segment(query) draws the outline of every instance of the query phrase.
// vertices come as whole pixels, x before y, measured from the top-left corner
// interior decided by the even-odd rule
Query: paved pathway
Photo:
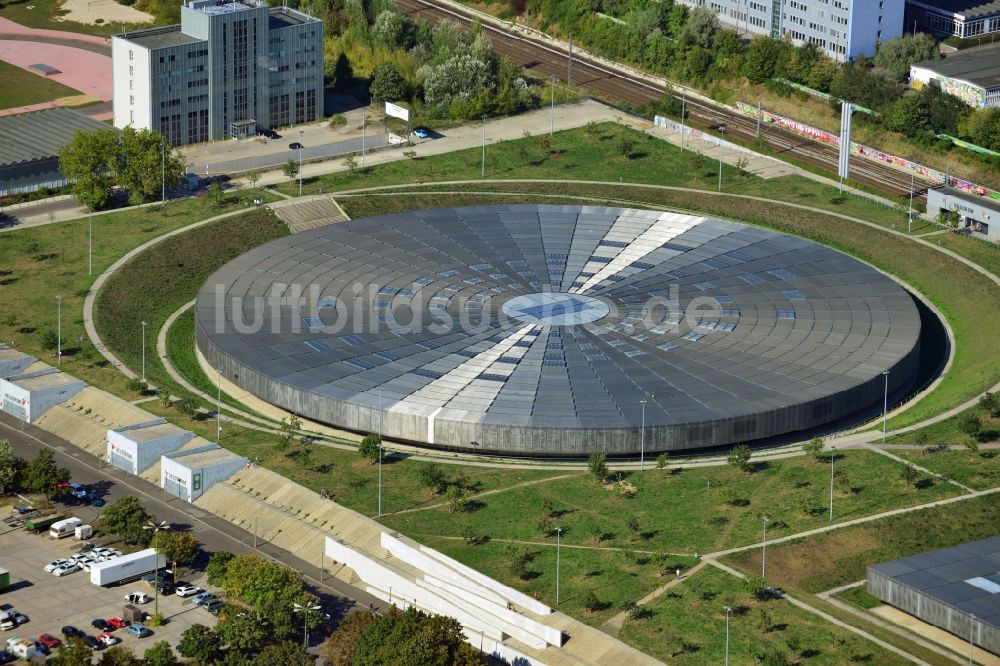
[[[7,35],[29,36],[35,39],[41,38],[58,39],[106,46],[110,55],[110,42],[109,38],[75,32],[35,28],[22,25],[6,18],[0,17],[0,34]]]
[[[925,473],[932,477],[938,476],[938,474],[909,460],[905,459],[877,446],[867,444],[863,447],[873,451],[900,463],[908,466]],[[946,481],[968,492],[976,492],[974,489],[948,477],[941,477]]]
[[[642,597],[635,603],[639,606],[643,606],[654,600],[670,589],[677,586],[683,582],[706,566],[706,561],[701,561],[691,568],[688,572],[677,577]],[[601,629],[612,635],[617,637],[619,632],[628,616],[627,611],[621,611],[601,625]]]

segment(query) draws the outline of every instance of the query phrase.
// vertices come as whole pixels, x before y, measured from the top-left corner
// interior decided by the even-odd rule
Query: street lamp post
[[[725,129],[726,129],[724,125],[720,127],[720,134],[721,132],[719,147],[719,163],[718,186],[718,191],[721,192],[722,184],[722,167],[723,145]]]
[[[165,207],[165,154],[166,144],[165,142],[161,144],[161,206]]]
[[[556,604],[559,605],[560,595],[560,560],[561,538],[562,527],[556,527],[557,539],[557,549],[556,572]]]
[[[378,516],[381,517],[382,513],[382,463],[383,451],[382,447],[383,425],[383,413],[382,390],[379,386],[379,414],[380,418],[379,425],[378,478]]]
[[[647,401],[645,398],[640,400],[640,403],[642,407],[641,431],[640,462],[640,472],[644,472],[644,450],[645,428],[645,412]]]
[[[361,157],[362,155],[361,168],[364,169],[365,167],[366,151],[366,118],[367,114],[365,110],[363,113],[362,138],[362,144]]]
[[[61,295],[56,295],[57,303],[57,367],[61,367]]]
[[[763,529],[762,552],[761,578],[764,579],[766,571],[766,528],[769,521],[769,518],[765,516],[762,517]]]
[[[141,345],[142,349],[141,372],[141,380],[145,383],[147,379],[146,374],[146,346],[145,342],[147,322],[145,320],[141,321],[142,335]]]
[[[293,606],[294,612],[303,614],[304,622],[304,631],[303,648],[308,651],[308,617],[309,613],[314,611],[318,612],[322,608],[318,605],[306,605],[304,606],[294,602]]]
[[[163,521],[158,524],[150,522],[142,528],[145,530],[151,530],[154,532],[153,543],[154,555],[158,555],[157,546],[158,541],[157,537],[159,532],[170,529],[170,525]],[[155,563],[154,576],[154,615],[158,615],[158,601],[159,591],[158,580],[159,564],[158,559]]]
[[[914,172],[911,171],[911,184],[909,196],[908,224],[908,233],[912,232],[913,201],[914,191]]]
[[[887,399],[889,370],[884,370],[882,374],[884,378],[884,393],[883,414],[882,443],[885,445],[887,420]]]
[[[303,131],[299,129],[299,134],[300,136],[298,152],[299,154],[299,168],[298,172],[299,180],[299,196],[302,196],[302,142]]]
[[[550,137],[552,137],[554,133],[554,84],[555,76],[551,74],[550,79],[550,95],[551,99],[550,110]]]
[[[481,179],[485,179],[485,168],[486,146],[486,138],[485,123],[486,117],[485,114],[482,118],[482,156],[481,175]]]
[[[684,148],[685,128],[686,99],[686,93],[682,90],[682,107],[680,121],[681,119],[680,143],[680,147],[683,152]]]
[[[829,520],[832,521],[833,517],[833,508],[834,486],[834,464],[836,452],[836,447],[831,447],[831,461],[830,484],[829,514]]]
[[[729,662],[729,628],[730,614],[732,610],[730,606],[723,606],[726,613],[725,638],[725,665],[728,666]]]
[[[92,252],[93,250],[93,237],[92,214],[92,210],[88,214],[88,276],[92,276],[93,268]]]
[[[221,368],[218,369],[217,386],[217,430],[216,445],[218,445],[221,438]]]

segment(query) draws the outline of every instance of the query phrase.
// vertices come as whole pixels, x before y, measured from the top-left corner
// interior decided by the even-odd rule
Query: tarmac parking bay
[[[70,625],[95,637],[99,632],[90,625],[95,618],[106,619],[123,614],[124,599],[127,592],[138,591],[153,595],[152,587],[143,581],[105,588],[92,585],[89,572],[81,570],[59,578],[44,571],[44,566],[56,559],[65,558],[77,553],[82,543],[71,538],[56,540],[50,538],[47,533],[36,535],[24,529],[0,530],[0,567],[10,570],[10,587],[0,594],[0,609],[13,607],[30,619],[27,623],[0,634],[3,644],[10,638],[18,637],[36,640],[44,632],[62,639],[61,628]],[[166,639],[175,648],[184,630],[196,623],[213,627],[218,618],[192,603],[192,597],[182,599],[173,594],[159,598],[159,611],[165,616],[166,624],[160,627],[149,627],[153,634],[142,639],[130,635],[122,628],[112,633],[139,656],[155,642]],[[184,576],[182,580],[204,587],[204,574],[192,571],[197,576]],[[139,606],[147,613],[153,614],[154,601]]]

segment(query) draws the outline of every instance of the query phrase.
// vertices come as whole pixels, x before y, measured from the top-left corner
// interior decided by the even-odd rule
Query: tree
[[[961,431],[973,439],[978,439],[982,433],[983,427],[982,421],[979,416],[971,412],[967,412],[960,417],[958,425]]]
[[[759,607],[757,615],[757,624],[761,632],[765,633],[769,633],[773,625],[773,619],[769,611],[763,607]]]
[[[260,170],[255,169],[250,171],[246,174],[246,179],[251,188],[255,188],[261,177],[261,173]]]
[[[921,476],[920,471],[911,465],[906,464],[901,471],[901,474],[905,482],[910,485],[915,485]]]
[[[97,666],[142,666],[142,662],[132,651],[132,650],[121,645],[116,645],[104,651]]]
[[[370,29],[369,36],[374,43],[382,46],[391,48],[399,46],[404,30],[404,20],[402,16],[391,9],[387,9],[378,14]]]
[[[361,456],[369,460],[370,464],[374,464],[378,461],[381,449],[381,437],[377,434],[372,433],[365,436],[362,440],[359,446],[358,451]]]
[[[282,173],[290,180],[294,179],[297,174],[298,174],[299,170],[298,164],[294,160],[290,158],[282,167]]]
[[[514,576],[520,579],[524,579],[527,575],[527,566],[532,559],[530,554],[525,548],[511,545],[504,549],[504,554],[506,558],[506,567],[509,575]]]
[[[343,161],[345,167],[347,167],[349,174],[353,174],[355,170],[358,166],[358,162],[353,154],[348,154]]]
[[[100,527],[102,531],[119,535],[128,542],[148,545],[152,538],[152,530],[144,530],[144,526],[151,522],[155,522],[155,518],[143,507],[139,499],[134,496],[123,496],[104,508],[99,521]]]
[[[639,535],[641,528],[637,517],[633,515],[628,518],[627,523],[627,527],[630,533],[630,540],[635,540]]]
[[[285,447],[289,444],[294,437],[296,432],[300,430],[302,426],[302,421],[296,414],[290,414],[288,417],[282,418],[280,428],[279,443]]]
[[[53,666],[90,666],[92,662],[92,653],[90,649],[82,639],[76,636],[68,638],[58,649],[55,654],[49,662]]]
[[[803,450],[809,455],[815,458],[818,458],[824,447],[824,440],[820,437],[814,437],[805,444],[803,446]]]
[[[8,440],[4,439],[0,439],[0,495],[19,486],[26,462],[14,455],[13,449]]]
[[[358,641],[374,620],[377,615],[367,611],[355,611],[348,614],[333,633],[320,645],[319,652],[325,666],[352,666],[354,654],[357,648]]]
[[[194,624],[184,631],[178,644],[178,652],[183,656],[193,660],[199,666],[214,666],[221,655],[221,650],[218,638],[210,628],[200,624]]]
[[[428,666],[478,666],[482,663],[475,649],[466,641],[460,623],[452,617],[426,614],[411,607],[404,611],[393,608],[385,615],[377,616],[358,638],[353,657],[353,663],[369,666],[395,666],[399,665]]]
[[[110,128],[91,132],[78,131],[70,142],[61,149],[59,156],[60,170],[72,184],[71,191],[81,204],[92,210],[104,208],[108,204],[117,176],[117,156],[119,152],[119,133],[115,130]]]
[[[24,485],[30,491],[43,494],[47,497],[54,497],[58,492],[58,485],[69,481],[70,473],[67,469],[58,467],[55,462],[54,453],[49,449],[45,448],[40,451],[38,456],[28,464]]]
[[[369,90],[372,99],[375,100],[392,102],[407,99],[407,83],[395,65],[390,62],[383,62],[376,66],[372,77],[372,81]]]
[[[316,659],[307,653],[299,641],[284,641],[277,643],[272,643],[265,646],[253,660],[253,666],[274,666],[278,664],[285,666],[314,666]]]
[[[271,640],[283,640],[297,627],[301,629],[300,618],[288,612],[295,602],[303,605],[316,603],[316,597],[307,592],[300,573],[286,566],[260,558],[255,554],[242,554],[235,557],[228,563],[226,575],[222,587],[230,597],[238,598],[251,608],[258,620],[271,626]],[[319,621],[317,614],[308,614],[305,622],[314,627]]]
[[[38,338],[39,344],[44,351],[52,352],[56,351],[59,344],[59,340],[56,331],[49,329],[44,329],[38,333]]]
[[[174,653],[169,642],[164,639],[155,643],[143,653],[144,666],[178,666],[179,662]]]
[[[624,157],[628,158],[635,146],[635,141],[633,137],[626,133],[621,136],[619,140],[618,147]]]
[[[588,590],[588,591],[584,598],[583,603],[584,608],[590,613],[594,613],[604,608],[604,604],[599,599],[596,595],[593,590]]]
[[[657,469],[664,469],[667,467],[669,456],[669,452],[661,452],[657,457],[657,461],[656,463]]]
[[[194,421],[195,416],[199,413],[200,407],[196,401],[186,398],[178,401],[175,405],[179,412]]]
[[[445,493],[445,500],[448,504],[449,512],[456,513],[464,512],[468,507],[468,500],[464,490],[457,485],[450,485]]]
[[[419,469],[418,474],[418,479],[423,487],[431,489],[434,494],[440,494],[444,492],[450,484],[446,475],[440,467],[434,464],[426,464]]]
[[[608,469],[606,459],[606,454],[602,452],[591,454],[588,458],[588,470],[596,482],[601,483],[608,477]]]
[[[707,49],[711,47],[715,34],[719,28],[718,16],[715,12],[704,6],[696,6],[690,10],[680,35],[680,41],[684,44],[693,44]]]
[[[782,49],[782,43],[767,36],[760,36],[753,39],[745,55],[743,63],[742,72],[751,83],[759,84],[771,79],[775,74],[775,66],[779,60],[778,56]]]
[[[190,564],[196,558],[199,544],[197,539],[191,531],[165,530],[157,533],[155,540],[157,550],[165,556],[168,561],[183,565]]]
[[[746,444],[741,444],[733,447],[730,452],[727,459],[729,464],[739,468],[742,471],[747,472],[751,471],[752,467],[750,462],[751,454],[750,448]]]
[[[129,202],[134,205],[160,198],[162,188],[173,188],[179,184],[186,168],[185,158],[173,151],[162,134],[148,129],[139,129],[129,126],[121,130],[117,184],[128,191]]]
[[[208,196],[212,199],[213,203],[217,206],[220,202],[223,194],[223,189],[221,184],[218,179],[213,179],[209,184],[206,191]]]
[[[979,407],[985,411],[989,416],[995,418],[1000,416],[1000,394],[993,392],[987,392],[980,397],[979,402]]]
[[[219,613],[219,621],[214,629],[220,643],[230,648],[257,652],[270,641],[268,627],[257,618],[255,614],[246,612],[242,606],[225,605]]]
[[[880,45],[873,61],[875,65],[892,73],[897,79],[902,80],[909,76],[911,65],[919,62],[938,59],[941,55],[936,40],[929,34],[921,32],[892,39]]]
[[[492,74],[488,65],[470,55],[464,54],[455,56],[433,68],[424,80],[424,98],[428,106],[441,108],[450,104],[453,100],[470,101],[483,90],[492,88],[494,83]]]
[[[206,566],[206,574],[208,583],[211,585],[221,586],[226,579],[229,563],[236,557],[233,553],[226,551],[218,551],[211,555]]]

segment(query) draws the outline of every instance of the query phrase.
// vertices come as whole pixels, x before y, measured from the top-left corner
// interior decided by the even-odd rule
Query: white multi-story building
[[[814,43],[834,59],[841,62],[850,60],[859,55],[874,56],[879,43],[901,36],[903,27],[904,0],[679,0],[688,6],[705,6],[717,13],[720,21],[744,33],[764,35],[779,39],[787,35],[797,44]]]

